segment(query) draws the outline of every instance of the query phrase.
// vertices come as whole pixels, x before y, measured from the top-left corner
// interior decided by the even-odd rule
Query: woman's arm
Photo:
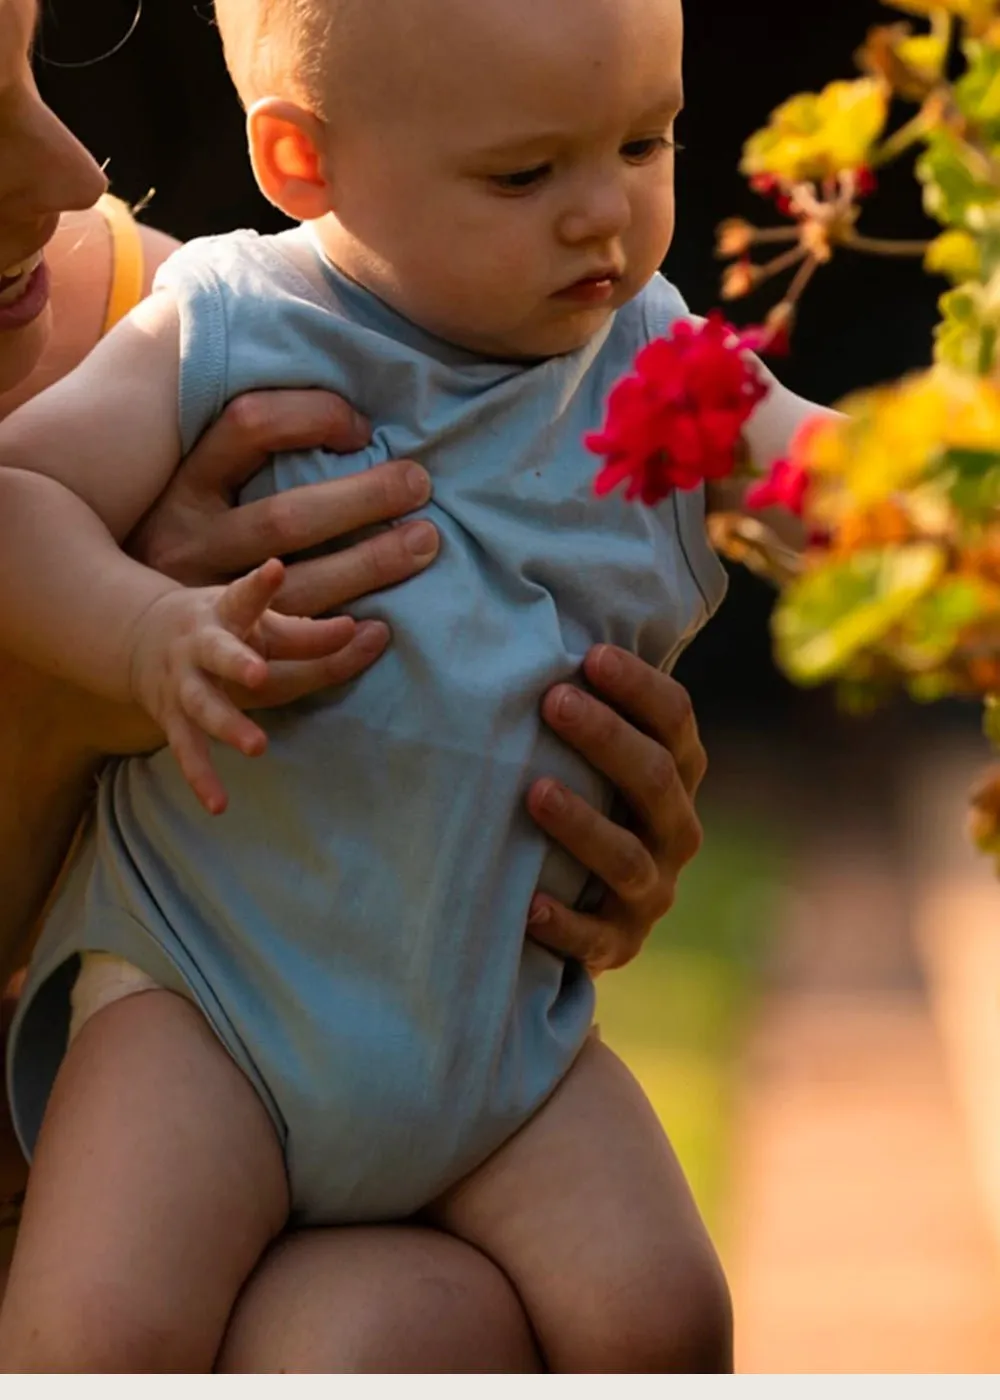
[[[59,872],[74,833],[90,799],[98,758],[88,739],[87,721],[73,692],[4,656],[0,656],[0,912],[0,991],[25,953],[28,937]]]

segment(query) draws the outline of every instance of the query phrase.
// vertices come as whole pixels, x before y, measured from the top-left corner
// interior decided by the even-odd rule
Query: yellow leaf
[[[815,420],[802,430],[793,445],[792,458],[812,475],[815,483],[815,510],[818,517],[834,523],[848,509],[871,506],[917,484],[948,451],[1000,450],[1000,391],[989,381],[940,364],[893,384],[852,395],[839,405],[844,418]]]
[[[947,56],[947,46],[942,37],[934,34],[923,34],[909,37],[898,42],[895,47],[898,58],[922,78],[929,82],[935,82],[942,76]]]
[[[925,256],[924,266],[928,272],[944,275],[956,284],[977,279],[981,273],[981,259],[978,245],[974,237],[966,231],[956,229],[947,231],[932,241]]]
[[[879,79],[865,78],[850,82],[843,81],[830,84],[818,94],[798,94],[773,111],[769,125],[751,137],[746,144],[741,168],[747,176],[772,175],[790,184],[805,180],[819,180],[868,165],[873,147],[883,131],[888,115],[888,92]]]
[[[995,17],[995,0],[889,0],[893,8],[908,13],[931,18],[937,15],[950,15],[965,22],[973,34],[979,35],[986,31]]]

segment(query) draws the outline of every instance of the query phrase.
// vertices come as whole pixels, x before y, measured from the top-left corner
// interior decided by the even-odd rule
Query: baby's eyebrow
[[[533,151],[542,149],[561,139],[565,139],[566,133],[557,131],[546,132],[540,131],[512,136],[506,139],[477,149],[472,153],[475,158],[499,158],[523,155],[530,155]]]
[[[514,133],[508,138],[479,148],[472,152],[474,158],[482,159],[524,156],[529,157],[536,150],[541,151],[553,143],[566,138],[568,132],[559,130]],[[638,121],[642,122],[675,117],[684,107],[684,94],[681,86],[673,86],[639,116]]]
[[[665,93],[663,97],[647,110],[643,115],[649,117],[660,115],[667,115],[676,116],[684,108],[684,92],[682,86],[673,86]]]

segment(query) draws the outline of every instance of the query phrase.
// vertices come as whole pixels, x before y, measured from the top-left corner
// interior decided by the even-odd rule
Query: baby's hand
[[[226,682],[254,692],[269,678],[268,661],[301,661],[323,657],[341,649],[349,639],[355,625],[347,618],[316,621],[289,617],[267,610],[284,581],[285,567],[275,559],[226,587],[172,590],[161,597],[142,615],[131,659],[132,694],[160,726],[189,785],[209,814],[222,814],[228,797],[213,767],[207,737],[215,738],[249,756],[260,756],[268,743],[264,731],[237,708],[222,689]]]

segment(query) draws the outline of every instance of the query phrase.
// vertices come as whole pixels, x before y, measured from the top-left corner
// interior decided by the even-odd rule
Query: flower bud
[[[724,300],[736,300],[746,295],[756,286],[757,276],[757,269],[748,259],[744,258],[726,269],[722,281],[722,295]]]
[[[756,230],[746,221],[737,217],[723,221],[718,227],[716,248],[717,256],[724,258],[743,257],[749,250],[753,243]]]

